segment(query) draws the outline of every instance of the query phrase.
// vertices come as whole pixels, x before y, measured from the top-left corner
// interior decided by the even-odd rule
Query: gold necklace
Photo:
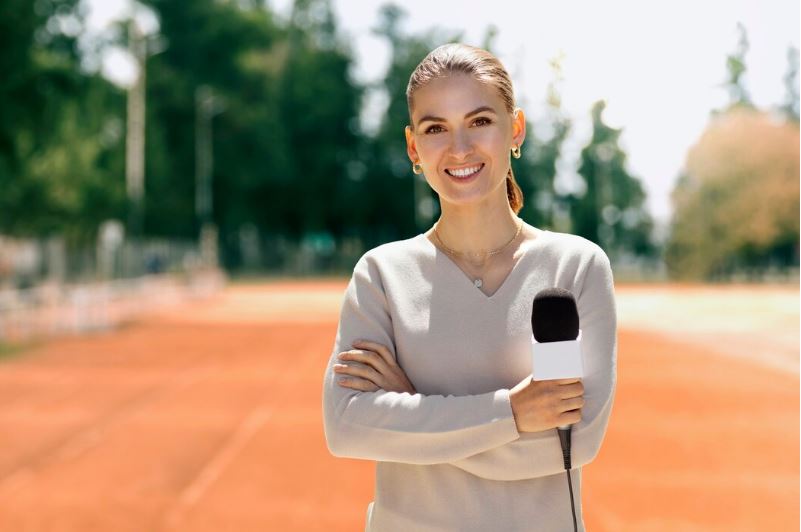
[[[516,232],[516,233],[508,242],[499,248],[484,253],[478,252],[460,252],[447,247],[442,241],[437,230],[436,224],[434,227],[434,233],[441,246],[447,251],[452,254],[462,256],[468,255],[477,256],[484,254],[489,257],[499,253],[505,249],[518,237],[522,230],[523,222],[521,219]],[[479,289],[483,285],[483,281],[479,276],[473,280],[474,285]]]

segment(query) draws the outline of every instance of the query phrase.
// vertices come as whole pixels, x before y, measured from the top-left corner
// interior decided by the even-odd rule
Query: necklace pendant
[[[482,280],[479,278],[478,278],[474,280],[474,284],[477,288],[481,288],[483,283],[482,284]]]

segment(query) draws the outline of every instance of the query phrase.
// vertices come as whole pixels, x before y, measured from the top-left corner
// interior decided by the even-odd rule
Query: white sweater
[[[545,231],[531,242],[502,285],[491,297],[482,293],[451,259],[423,235],[385,244],[366,252],[357,263],[344,297],[337,334],[324,378],[323,405],[325,434],[330,452],[336,456],[377,461],[374,501],[368,506],[366,531],[380,532],[474,531],[478,532],[533,531],[556,532],[573,530],[569,492],[556,429],[527,434],[517,432],[508,391],[532,372],[530,349],[532,299],[539,290],[556,286],[570,290],[576,297],[582,332],[584,403],[581,421],[572,427],[573,488],[580,531],[584,529],[581,513],[581,468],[596,457],[607,427],[615,392],[617,336],[613,278],[608,258],[599,246],[579,236]],[[362,392],[340,386],[332,369],[338,353],[349,350],[359,338],[387,345],[417,390],[416,394],[383,391]]]

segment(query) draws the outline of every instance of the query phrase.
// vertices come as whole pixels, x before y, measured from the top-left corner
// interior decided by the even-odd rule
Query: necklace
[[[505,249],[518,237],[522,230],[523,221],[521,220],[514,236],[505,244],[499,248],[486,252],[460,252],[447,247],[442,241],[437,230],[437,226],[434,226],[434,233],[439,243],[445,250],[451,254],[461,256],[470,255],[475,256],[486,255],[487,258],[499,253]],[[481,277],[478,277],[473,280],[474,285],[480,289],[483,284]]]

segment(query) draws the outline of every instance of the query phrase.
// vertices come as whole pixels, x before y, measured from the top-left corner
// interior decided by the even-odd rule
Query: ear
[[[405,128],[405,134],[407,150],[407,154],[410,159],[412,163],[418,162],[420,158],[417,152],[416,146],[416,142],[414,136],[411,126],[407,125]]]
[[[518,146],[522,145],[525,139],[526,133],[526,121],[525,114],[521,108],[516,108],[513,114],[512,128],[513,138],[513,143]]]

